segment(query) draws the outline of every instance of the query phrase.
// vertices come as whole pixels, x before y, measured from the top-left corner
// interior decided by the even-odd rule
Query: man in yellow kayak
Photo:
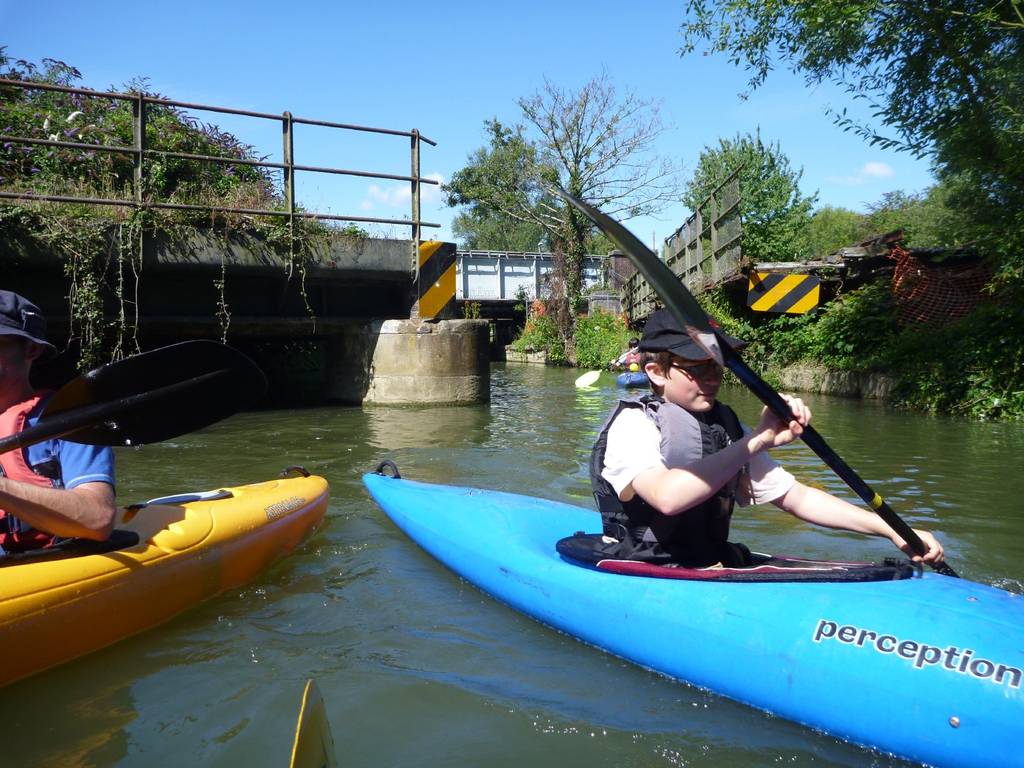
[[[116,513],[114,490],[114,463],[111,449],[53,439],[0,454],[0,554],[49,547],[62,538],[71,537],[104,540],[110,536]],[[55,353],[55,348],[46,339],[46,320],[37,306],[17,293],[0,289],[0,436],[15,434],[36,422],[45,404],[47,393],[36,391],[29,380],[34,362]]]

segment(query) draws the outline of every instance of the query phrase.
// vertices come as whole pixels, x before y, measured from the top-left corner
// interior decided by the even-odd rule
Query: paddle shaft
[[[927,548],[921,539],[861,477],[828,444],[823,436],[809,424],[804,426],[801,438],[827,466],[831,469],[902,538],[908,543],[915,553],[922,556],[927,552]],[[756,397],[781,419],[788,421],[793,419],[792,410],[783,398],[741,359],[723,339],[719,341],[725,355],[725,364]],[[944,562],[933,565],[934,570],[944,575],[958,577],[957,573]]]
[[[113,418],[131,409],[189,389],[201,387],[216,378],[228,372],[215,371],[154,390],[125,397],[115,400],[77,408],[42,419],[33,426],[25,429],[20,432],[0,439],[0,454],[47,440],[71,435],[79,429]]]

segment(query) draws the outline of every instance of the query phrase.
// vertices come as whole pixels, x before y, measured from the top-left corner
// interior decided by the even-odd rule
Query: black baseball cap
[[[46,321],[41,311],[34,303],[14,292],[0,289],[0,335],[14,335],[23,337],[46,347],[45,357],[56,353],[56,347],[46,340]]]
[[[666,351],[688,360],[706,360],[709,356],[706,350],[693,340],[668,309],[660,309],[649,315],[639,347],[641,351],[657,352]],[[724,333],[717,322],[712,318],[708,318],[711,324],[729,344],[734,350],[746,346],[746,342]]]

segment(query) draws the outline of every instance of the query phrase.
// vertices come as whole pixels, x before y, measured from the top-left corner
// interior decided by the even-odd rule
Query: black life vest
[[[742,438],[743,431],[735,412],[729,407],[717,402],[709,412],[692,413],[653,394],[634,400],[622,400],[602,428],[592,451],[590,465],[592,489],[603,520],[604,535],[609,538],[607,556],[659,563],[674,562],[693,567],[703,567],[720,562],[728,566],[744,566],[750,552],[744,546],[728,543],[729,524],[735,501],[735,492],[743,471],[737,474],[714,495],[697,506],[675,515],[663,515],[638,495],[625,502],[621,501],[610,483],[601,476],[607,445],[608,431],[613,420],[626,408],[641,408],[661,431],[661,454],[668,468],[684,468]]]

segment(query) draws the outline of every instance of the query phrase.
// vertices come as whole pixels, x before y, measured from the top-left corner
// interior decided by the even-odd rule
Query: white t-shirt
[[[655,423],[639,408],[624,408],[616,417],[609,428],[602,475],[619,495],[644,470],[666,466],[660,451],[661,434]],[[786,470],[774,462],[766,452],[760,452],[750,459],[747,470],[736,490],[736,501],[741,506],[768,503],[784,495],[795,484],[795,478]]]

